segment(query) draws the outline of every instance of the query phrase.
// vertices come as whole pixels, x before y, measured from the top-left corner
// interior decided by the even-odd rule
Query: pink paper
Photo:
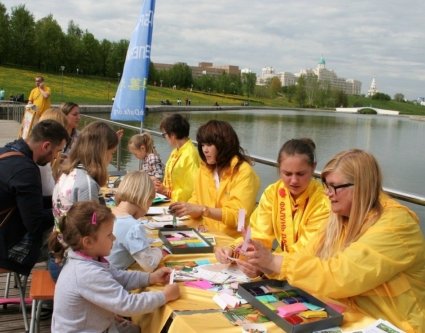
[[[302,311],[308,310],[306,306],[304,304],[300,303],[295,303],[283,306],[282,306],[277,309],[279,316],[285,317],[286,316],[290,316],[290,315],[298,313]]]
[[[199,280],[195,281],[188,281],[183,284],[186,286],[193,287],[195,288],[204,289],[204,290],[212,288],[214,286],[208,281],[202,280]]]

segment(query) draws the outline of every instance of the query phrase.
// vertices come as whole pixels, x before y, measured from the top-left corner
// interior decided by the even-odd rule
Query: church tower
[[[369,89],[367,95],[368,97],[372,97],[373,96],[377,93],[378,93],[378,91],[376,87],[376,82],[375,78],[373,78]]]

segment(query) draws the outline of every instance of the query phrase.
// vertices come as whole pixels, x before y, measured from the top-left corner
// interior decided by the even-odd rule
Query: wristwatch
[[[205,206],[202,208],[202,214],[200,214],[204,217],[208,217],[210,214],[210,212],[209,207]]]

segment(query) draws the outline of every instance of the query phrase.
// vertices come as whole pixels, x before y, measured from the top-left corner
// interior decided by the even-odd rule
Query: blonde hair
[[[143,133],[134,135],[129,139],[128,143],[128,147],[132,146],[138,150],[143,146],[145,147],[147,155],[153,153],[157,154],[154,144],[152,136],[148,133]]]
[[[40,116],[39,121],[41,121],[49,119],[54,120],[61,124],[64,128],[67,128],[68,122],[68,121],[64,113],[60,111],[60,109],[56,107],[52,107],[47,109],[46,109],[42,115]]]
[[[327,176],[332,173],[337,171],[344,176],[346,182],[354,184],[352,203],[349,217],[344,217],[331,212],[329,221],[322,236],[317,245],[317,255],[322,258],[329,258],[339,251],[344,249],[359,238],[365,231],[377,221],[382,213],[382,207],[379,200],[382,193],[382,175],[378,164],[374,156],[364,151],[357,149],[352,149],[337,154],[327,163],[321,175],[322,181],[325,181]]]
[[[142,208],[146,211],[148,210],[150,203],[155,197],[155,190],[154,183],[146,172],[142,171],[133,171],[125,175],[118,188],[115,195],[115,200],[117,205],[121,202],[128,202],[136,205]]]

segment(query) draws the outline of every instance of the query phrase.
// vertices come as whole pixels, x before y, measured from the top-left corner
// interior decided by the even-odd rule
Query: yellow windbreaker
[[[280,274],[282,280],[285,276],[289,283],[319,297],[336,299],[347,306],[347,314],[356,315],[366,314],[376,319],[381,318],[388,320],[406,332],[425,332],[425,241],[419,225],[417,216],[406,207],[401,205],[386,195],[382,195],[381,201],[384,208],[382,215],[378,221],[372,226],[356,241],[330,259],[324,260],[314,256],[314,243],[303,252],[283,254],[283,262]]]
[[[200,158],[197,150],[191,141],[189,139],[182,147],[173,149],[168,160],[167,160],[165,168],[164,182],[164,186],[171,190],[171,201],[180,201],[187,202],[191,196],[193,191],[193,181],[199,168]]]
[[[29,97],[29,101],[32,101],[33,104],[37,106],[37,119],[40,118],[44,111],[51,107],[51,89],[45,85],[44,90],[49,93],[49,97],[45,99],[39,90],[38,87],[33,88],[30,93]]]
[[[222,221],[218,221],[207,217],[202,217],[202,224],[210,231],[217,231],[225,233],[233,238],[241,234],[237,232],[238,212],[243,207],[246,211],[246,221],[248,221],[251,214],[255,207],[256,201],[256,197],[260,184],[259,178],[249,163],[243,161],[236,171],[235,167],[238,161],[238,157],[233,157],[230,167],[221,175],[219,187],[217,190],[214,179],[213,173],[202,161],[195,183],[193,195],[188,202],[222,209]]]
[[[294,200],[290,194],[283,181],[280,180],[275,183],[268,186],[263,193],[258,206],[252,215],[250,220],[251,232],[251,237],[257,240],[261,240],[264,245],[270,247],[275,239],[283,250],[290,252],[298,252],[301,248],[305,247],[313,236],[327,221],[329,216],[330,206],[329,200],[324,191],[322,184],[315,180],[311,180],[307,188],[301,196]]]

